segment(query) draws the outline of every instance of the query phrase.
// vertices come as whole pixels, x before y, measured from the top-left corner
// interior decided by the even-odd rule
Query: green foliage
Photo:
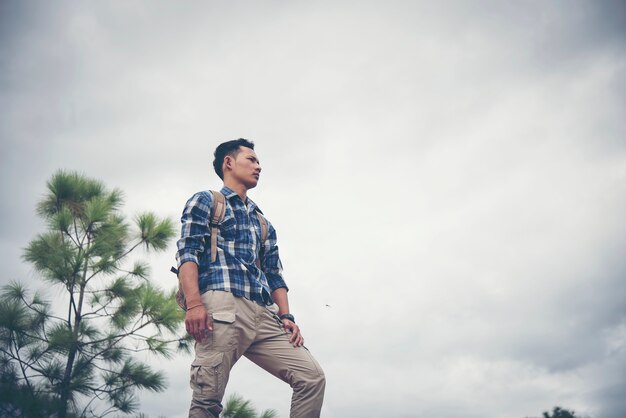
[[[572,410],[572,411],[565,409],[562,408],[558,406],[555,406],[551,415],[548,411],[544,412],[543,413],[541,418],[590,418],[588,417],[583,417],[579,415],[575,415],[577,414]]]
[[[278,417],[278,412],[272,409],[264,411],[258,416],[250,400],[246,400],[236,393],[232,393],[229,397],[226,402],[221,416],[225,418],[274,418]]]
[[[552,415],[551,416],[548,412],[544,412],[543,415],[544,418],[577,418],[574,411],[570,411],[565,409],[563,409],[557,406],[558,407],[554,407]]]
[[[58,399],[42,393],[35,393],[27,387],[19,384],[19,379],[15,371],[10,372],[2,368],[0,375],[0,416],[7,417],[52,417],[60,408]],[[69,418],[74,415],[68,415]]]
[[[176,304],[173,291],[165,292],[148,282],[149,268],[144,262],[128,260],[135,249],[142,248],[152,251],[163,251],[175,234],[173,223],[150,213],[138,215],[132,227],[119,211],[122,206],[122,193],[117,189],[109,190],[100,182],[75,172],[57,171],[47,184],[48,192],[38,204],[37,211],[47,222],[47,229],[28,244],[24,252],[24,260],[32,264],[45,280],[60,287],[65,296],[60,314],[54,314],[51,305],[39,294],[31,295],[20,283],[12,283],[2,289],[0,299],[0,416],[44,417],[102,416],[114,413],[133,413],[138,406],[135,392],[142,389],[159,392],[166,388],[163,374],[132,358],[133,353],[145,351],[168,358],[177,350],[190,351],[191,337],[178,334],[184,315]]]
[[[161,220],[157,219],[155,215],[151,213],[145,213],[138,216],[136,220],[140,230],[140,236],[147,248],[151,248],[157,250],[161,250],[166,248],[168,239],[175,233],[174,223],[168,219]]]
[[[74,332],[66,325],[58,322],[51,325],[47,333],[47,349],[61,354],[66,354],[77,348],[77,340],[75,337]]]
[[[80,264],[83,259],[71,242],[63,239],[63,235],[52,231],[40,235],[34,240],[30,242],[25,251],[24,259],[34,265],[35,269],[41,273],[43,277],[54,283],[61,283],[65,284],[69,283],[76,274],[80,268]]]
[[[146,264],[139,262],[135,262],[133,269],[128,273],[140,278],[145,279],[149,276],[150,270],[149,266]]]

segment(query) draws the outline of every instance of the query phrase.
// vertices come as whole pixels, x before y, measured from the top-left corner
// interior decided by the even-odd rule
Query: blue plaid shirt
[[[222,187],[221,192],[226,197],[226,212],[223,220],[219,226],[219,234],[217,238],[217,257],[215,262],[211,264],[211,240],[210,215],[213,197],[210,191],[204,191],[194,194],[186,203],[181,219],[182,224],[181,237],[177,243],[178,251],[176,256],[179,269],[183,263],[191,261],[198,265],[198,281],[200,293],[210,290],[220,290],[230,292],[237,296],[268,305],[273,303],[270,293],[278,288],[288,288],[282,277],[282,266],[279,256],[276,231],[268,220],[268,232],[266,241],[261,243],[261,226],[256,210],[256,205],[251,199],[247,199],[247,207],[238,195],[227,187]],[[257,267],[256,263],[262,244],[264,252],[261,262],[262,270]]]

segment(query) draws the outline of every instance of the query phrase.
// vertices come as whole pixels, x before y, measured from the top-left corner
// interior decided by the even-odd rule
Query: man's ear
[[[231,156],[225,156],[224,161],[224,167],[229,169],[233,167],[232,166],[233,160]]]

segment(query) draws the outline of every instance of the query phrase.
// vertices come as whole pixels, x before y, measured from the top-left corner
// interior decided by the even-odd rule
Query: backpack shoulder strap
[[[256,262],[258,268],[261,269],[261,260],[263,256],[264,252],[264,246],[268,236],[268,222],[258,207],[256,209],[257,214],[261,227],[261,237],[260,250],[259,255]]]
[[[267,239],[268,235],[268,221],[260,211],[258,211],[257,214],[260,222],[261,228],[261,241],[262,245],[264,244]]]
[[[213,197],[210,219],[211,235],[211,261],[212,263],[216,261],[217,247],[217,236],[219,232],[218,226],[224,218],[226,210],[225,196],[220,192],[210,190]]]
[[[219,232],[218,226],[222,221],[225,215],[226,207],[225,196],[220,192],[210,191],[213,197],[212,204],[210,211],[211,242],[211,262],[215,262],[217,250],[217,236]],[[179,287],[175,297],[178,304],[183,310],[187,310],[186,300],[179,277]],[[179,270],[172,266],[170,271],[174,273],[178,276]]]

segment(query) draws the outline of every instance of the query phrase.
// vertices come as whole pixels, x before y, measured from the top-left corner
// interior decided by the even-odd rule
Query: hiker
[[[213,167],[225,185],[220,192],[204,191],[196,193],[187,201],[181,218],[182,226],[177,255],[180,288],[179,301],[186,309],[185,324],[187,332],[195,339],[195,358],[191,366],[190,384],[193,391],[189,417],[218,417],[223,408],[222,401],[231,368],[242,355],[291,386],[293,390],[290,416],[300,418],[319,417],[325,389],[325,379],[322,369],[304,345],[304,338],[290,310],[287,296],[288,288],[282,276],[282,265],[279,257],[276,232],[257,206],[247,195],[248,190],[256,187],[262,169],[251,141],[241,138],[220,144],[215,151]]]

